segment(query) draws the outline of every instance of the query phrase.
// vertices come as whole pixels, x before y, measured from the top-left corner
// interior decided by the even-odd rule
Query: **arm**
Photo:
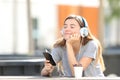
[[[72,74],[74,76],[74,70],[73,70],[73,66],[74,64],[82,64],[84,71],[89,65],[92,62],[93,58],[90,57],[87,57],[87,56],[83,56],[80,61],[78,61],[76,60],[75,56],[78,52],[80,48],[79,46],[80,46],[80,43],[79,42],[81,41],[79,40],[79,36],[76,37],[72,37],[69,40],[67,40],[67,42],[66,42],[66,47],[67,47],[68,61],[72,72]],[[90,50],[88,50],[90,54],[92,53],[96,50],[89,48]],[[75,47],[74,44],[76,44]],[[77,44],[76,43],[77,43]],[[91,46],[90,47],[91,47]],[[93,51],[92,51],[93,50]]]
[[[70,67],[70,68],[72,72],[72,76],[74,76],[74,71],[73,66],[74,64],[78,64],[78,62],[76,60],[75,55],[73,49],[73,47],[68,43],[66,43],[67,49],[68,60]]]
[[[97,43],[93,40],[91,41],[87,44],[87,48],[86,46],[84,53],[83,51],[83,56],[80,60],[79,63],[82,64],[82,65],[84,69],[84,70],[89,66],[92,61],[96,59],[97,51],[98,51],[98,47]]]
[[[78,52],[80,47],[80,35],[78,34],[73,34],[73,36],[72,34],[68,40],[66,40],[66,46],[68,59],[69,64],[72,74],[73,77],[74,75],[74,70],[73,66],[74,64],[78,64],[79,62],[78,63],[75,57],[75,56]],[[75,36],[74,37],[74,35],[75,35]]]
[[[84,70],[89,66],[89,65],[92,61],[94,59],[87,57],[82,57],[80,61],[79,60],[80,65],[81,63]]]
[[[67,44],[67,45],[68,59],[69,63],[72,73],[73,77],[74,75],[74,70],[73,65],[76,64],[82,64],[84,70],[87,68],[92,61],[94,59],[87,57],[82,57],[80,61],[78,63],[77,61],[74,54],[74,51],[71,45]]]

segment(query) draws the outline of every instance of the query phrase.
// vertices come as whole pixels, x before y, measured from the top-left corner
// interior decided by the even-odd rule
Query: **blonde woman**
[[[63,76],[67,76],[71,77],[74,76],[74,72],[73,65],[78,64],[78,65],[81,64],[83,66],[84,74],[85,77],[104,77],[103,71],[105,70],[104,63],[102,55],[102,50],[100,42],[92,35],[89,29],[89,27],[87,21],[81,16],[75,15],[71,15],[67,17],[64,22],[64,26],[62,30],[62,38],[57,40],[54,45],[54,49],[53,47],[51,54],[55,62],[57,63],[61,62],[64,74]],[[45,63],[45,65],[41,72],[42,77],[43,76],[50,75],[52,72],[54,68],[49,62],[49,60],[46,60]]]

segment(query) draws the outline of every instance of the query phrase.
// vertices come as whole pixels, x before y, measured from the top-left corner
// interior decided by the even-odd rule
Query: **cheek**
[[[74,33],[76,34],[80,34],[80,31],[75,31]]]
[[[80,32],[81,31],[77,31],[76,34],[79,34]]]
[[[72,32],[77,34],[80,33],[80,29],[76,29],[73,31]]]

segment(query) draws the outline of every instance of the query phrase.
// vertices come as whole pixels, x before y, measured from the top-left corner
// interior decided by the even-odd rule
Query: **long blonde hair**
[[[89,32],[87,37],[83,38],[81,36],[81,40],[79,41],[83,40],[81,44],[84,45],[85,45],[91,40],[95,40],[96,41],[98,45],[98,49],[96,57],[96,61],[94,62],[98,63],[98,61],[101,65],[101,68],[103,72],[105,69],[104,61],[102,55],[102,47],[98,39],[93,36],[88,26],[87,27]],[[61,46],[61,47],[65,46],[66,42],[66,40],[62,37],[57,40],[56,41],[53,46],[54,47],[56,47]],[[67,19],[75,19],[79,24],[82,29],[81,25],[83,25],[82,21],[76,16],[69,16],[65,19],[64,23]]]

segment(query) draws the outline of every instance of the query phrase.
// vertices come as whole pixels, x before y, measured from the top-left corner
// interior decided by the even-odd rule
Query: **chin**
[[[69,39],[70,35],[67,35],[65,36],[64,37],[65,40]]]
[[[64,37],[65,40],[68,40],[70,38],[68,37]]]

